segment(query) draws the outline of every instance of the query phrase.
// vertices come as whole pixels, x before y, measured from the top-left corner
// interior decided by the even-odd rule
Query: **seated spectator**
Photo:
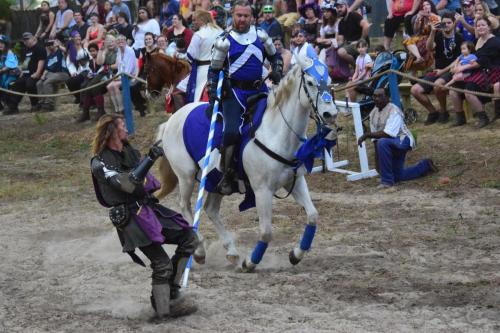
[[[271,5],[265,5],[262,10],[263,14],[263,20],[259,27],[266,31],[269,36],[274,39],[279,38],[283,40],[284,35],[283,34],[282,28],[279,22],[274,16],[274,7]]]
[[[159,21],[159,9],[158,11],[155,4],[155,0],[147,0],[145,6],[147,9],[151,17],[155,19],[157,21]]]
[[[292,51],[292,57],[291,64],[294,65],[297,63],[297,57],[309,56],[311,58],[317,56],[316,52],[311,44],[306,41],[306,32],[300,29],[297,33],[292,36],[293,42],[295,46]]]
[[[106,87],[101,86],[85,92],[82,92],[80,98],[82,102],[82,112],[80,116],[77,120],[77,122],[82,122],[90,120],[90,107],[94,104],[98,110],[95,118],[96,122],[101,116],[105,114],[104,105],[104,97],[103,95],[106,91]],[[101,74],[102,68],[97,62],[98,48],[96,44],[89,44],[88,50],[90,57],[87,67],[88,71],[80,73],[84,76],[84,80],[81,86],[82,88],[91,86],[101,82],[102,78]]]
[[[300,2],[296,0],[279,0],[275,6],[281,7],[280,10],[283,14],[277,18],[284,30],[284,34],[285,38],[284,42],[286,47],[289,47],[293,28],[296,23],[300,17],[298,12],[298,8],[300,4]]]
[[[166,37],[162,35],[160,35],[157,39],[157,44],[158,52],[165,54],[167,54],[167,51],[168,45]]]
[[[474,55],[475,49],[474,45],[471,41],[461,43],[461,54],[452,65],[451,70],[454,74],[452,80],[448,82],[445,86],[452,86],[455,82],[464,81],[465,78],[470,75],[471,70],[464,70],[466,65],[470,65],[477,62],[477,58],[475,54]]]
[[[355,82],[360,81],[367,79],[371,77],[371,72],[373,65],[373,61],[371,57],[367,53],[368,47],[368,43],[362,39],[357,42],[356,47],[359,54],[355,62],[356,64],[354,73],[351,79],[351,82]],[[356,102],[357,93],[359,88],[358,87],[348,88],[348,93],[349,101]]]
[[[451,12],[452,13],[456,12],[461,9],[460,8],[460,0],[432,0],[433,5],[436,9],[436,13],[440,15],[442,15],[447,12]]]
[[[437,15],[437,13],[433,3],[431,0],[424,0],[421,5],[420,10],[416,17],[413,28],[414,32],[414,35],[403,42],[410,54],[409,58],[404,66],[406,71],[424,70],[432,67],[434,60],[431,52],[428,52],[426,48],[426,43],[431,30],[431,26],[435,25],[441,21],[441,17]]]
[[[132,46],[138,58],[140,49],[144,47],[144,39],[145,33],[149,32],[154,34],[155,36],[159,36],[161,32],[160,31],[160,27],[157,21],[150,16],[149,12],[146,7],[140,7],[138,11],[138,21],[133,30],[133,36],[134,42]]]
[[[485,0],[483,1],[479,0],[475,0],[475,3],[478,4],[482,4],[485,11],[486,12],[487,11],[493,15],[491,16],[498,16],[500,15],[499,6],[499,1],[493,0]]]
[[[112,34],[107,34],[102,48],[100,48],[97,55],[96,60],[97,65],[102,66],[98,76],[92,79],[98,82],[110,79],[114,75],[118,72],[118,67],[116,62],[118,51],[116,39]]]
[[[116,30],[117,33],[123,35],[127,38],[127,43],[128,45],[132,45],[134,40],[133,37],[133,27],[129,24],[127,15],[125,13],[121,12],[120,12],[117,17],[117,23],[112,26],[112,29]]]
[[[56,38],[65,43],[69,38],[71,32],[71,28],[76,24],[73,17],[73,12],[68,6],[67,0],[58,0],[58,10],[55,17],[55,22],[53,26],[50,35],[50,39]]]
[[[84,20],[88,25],[91,25],[91,17],[90,17],[92,13],[98,14],[99,19],[99,23],[104,25],[105,23],[105,13],[103,4],[102,4],[96,0],[86,0],[83,4],[81,8],[81,12]],[[81,36],[85,36],[83,35],[81,34]]]
[[[41,13],[39,19],[39,24],[35,36],[39,39],[43,41],[48,38],[52,29],[55,19],[55,14],[51,11],[50,6],[48,1],[42,1],[40,8]]]
[[[170,28],[172,24],[172,19],[175,14],[179,19],[179,2],[176,0],[162,0],[161,2],[161,6],[159,12],[159,23],[161,28]]]
[[[488,7],[484,2],[480,1],[480,2],[475,4],[474,7],[474,16],[475,20],[476,20],[485,16],[489,19],[491,23],[492,33],[496,35],[496,36],[500,36],[500,24],[499,20],[496,16],[491,13]]]
[[[475,38],[474,23],[475,18],[474,15],[474,5],[473,0],[462,0],[462,14],[458,13],[455,14],[455,18],[457,23],[456,26],[457,29],[461,34],[465,42],[466,41],[475,42],[476,36]]]
[[[0,35],[0,87],[4,89],[10,89],[10,84],[14,82],[18,78],[19,74],[18,65],[18,61],[16,55],[10,50],[8,38],[4,35]],[[8,104],[8,96],[4,93],[0,91],[0,109],[3,109],[3,103]]]
[[[127,15],[128,21],[131,24],[133,24],[133,19],[129,8],[127,4],[123,3],[123,1],[121,0],[114,0],[114,3],[112,7],[112,13],[115,18],[120,14],[118,13],[123,12]],[[108,19],[106,16],[106,23],[109,24]]]
[[[477,37],[476,50],[477,61],[469,65],[461,66],[460,71],[472,70],[472,73],[461,82],[457,82],[454,86],[468,90],[475,91],[490,92],[490,88],[500,81],[500,38],[493,35],[492,32],[491,23],[487,17],[476,19],[475,25],[475,29]],[[485,103],[490,99],[476,96],[470,93],[464,94],[453,91],[449,91],[456,114],[456,121],[454,126],[463,126],[466,122],[465,115],[463,109],[463,99],[466,98],[478,119],[477,128],[481,128],[488,125],[490,121],[485,111]],[[495,110],[497,116],[498,114],[498,102],[495,100]]]
[[[418,162],[413,166],[405,168],[404,166],[407,152],[415,148],[415,141],[410,131],[407,127],[404,121],[404,114],[396,105],[390,102],[388,89],[377,88],[373,94],[373,98],[375,105],[374,109],[370,112],[370,131],[362,135],[358,140],[360,147],[366,139],[372,139],[374,143],[377,167],[381,180],[380,188],[386,188],[394,186],[398,182],[419,178],[430,172],[438,171],[431,159],[425,159]]]
[[[118,50],[116,60],[116,64],[120,72],[129,74],[136,77],[138,71],[137,62],[137,58],[135,57],[135,53],[133,49],[127,45],[125,36],[119,35],[117,39]],[[121,83],[121,79],[122,78],[118,77],[107,85],[107,89],[110,95],[116,113],[123,113],[124,110],[121,92],[120,93]]]
[[[71,40],[68,44],[66,60],[66,64],[70,78],[66,82],[69,91],[79,90],[81,86],[85,80],[88,70],[89,55],[88,51],[83,47],[81,37],[77,31],[73,31],[71,36]],[[75,96],[74,104],[80,104],[80,95],[78,92]]]
[[[424,125],[430,125],[437,122],[442,123],[447,123],[449,119],[449,114],[447,110],[447,97],[448,91],[442,87],[453,78],[450,69],[453,62],[460,54],[460,46],[463,40],[461,35],[454,29],[455,17],[453,13],[445,13],[441,20],[443,27],[439,24],[432,25],[430,34],[427,39],[426,46],[428,52],[432,52],[435,61],[434,70],[427,73],[423,78],[426,81],[433,82],[437,84],[436,88],[430,85],[419,83],[414,84],[411,89],[411,94],[429,113]],[[428,95],[434,93],[439,104],[439,111],[435,108]]]
[[[12,90],[19,92],[27,92],[31,94],[37,94],[37,83],[40,79],[43,73],[47,56],[45,48],[39,43],[37,38],[31,32],[26,32],[22,35],[25,48],[22,58],[24,60],[21,66],[22,74],[11,86]],[[23,96],[13,95],[8,96],[8,105],[9,109],[3,112],[5,114],[11,114],[18,113],[18,106]],[[30,97],[31,107],[31,112],[38,111],[38,98],[34,97]]]
[[[370,24],[356,12],[348,12],[347,0],[338,0],[336,3],[338,17],[340,18],[337,37],[337,43],[339,47],[337,51],[338,56],[351,65],[355,66],[355,60],[359,54],[357,53],[356,44],[359,39],[363,38],[369,43],[368,37]]]
[[[106,0],[103,5],[104,11],[104,24],[103,24],[106,30],[109,30],[116,22],[116,18],[113,11],[112,10],[113,6],[111,2],[107,0]],[[125,13],[125,16],[126,14],[128,19],[129,17],[130,16]],[[131,24],[130,20],[129,19],[129,24]]]
[[[310,44],[314,46],[315,41],[319,35],[320,26],[319,13],[319,9],[316,3],[306,3],[300,7],[299,12],[301,13],[301,17],[299,21],[301,28],[306,34],[306,41]]]
[[[384,26],[384,46],[386,50],[391,51],[391,44],[395,34],[401,24],[404,23],[406,32],[406,34],[411,35],[413,34],[412,19],[416,13],[418,9],[420,4],[420,0],[394,0],[386,2],[387,6],[388,15],[385,21]]]
[[[321,7],[323,15],[320,29],[319,36],[316,40],[316,44],[320,50],[332,46],[332,45],[337,46],[336,41],[336,35],[338,31],[338,25],[337,12],[335,8],[333,3],[328,2],[324,1]]]
[[[278,37],[273,38],[273,42],[278,53],[280,53],[283,60],[283,76],[287,73],[290,68],[292,56],[292,54],[288,49],[284,48],[282,40]]]
[[[61,43],[57,38],[53,40],[49,40],[45,43],[47,51],[47,59],[44,71],[40,79],[37,83],[37,92],[39,95],[50,94],[54,93],[57,84],[66,82],[69,77],[67,70]],[[46,97],[39,100],[39,110],[46,112],[54,111],[55,103],[55,97]]]
[[[92,13],[91,16],[91,20],[92,24],[91,25],[87,30],[86,36],[85,37],[82,43],[85,48],[87,48],[90,43],[96,43],[100,49],[100,46],[101,48],[104,41],[105,33],[105,31],[104,26],[99,23],[98,20],[98,14]]]
[[[193,31],[186,27],[187,24],[180,14],[176,14],[171,17],[172,26],[164,32],[167,39],[167,44],[169,45],[173,44],[175,46],[178,40],[182,39],[188,48],[193,36]]]
[[[88,25],[84,20],[81,13],[77,11],[76,13],[75,11],[73,16],[76,24],[73,26],[70,35],[74,32],[76,31],[82,38],[83,39],[87,35]]]

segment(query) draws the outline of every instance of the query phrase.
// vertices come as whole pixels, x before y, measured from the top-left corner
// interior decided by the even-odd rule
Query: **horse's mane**
[[[294,85],[294,81],[298,79],[298,73],[302,68],[298,65],[294,65],[291,69],[282,79],[277,87],[269,94],[268,101],[268,108],[275,108],[280,105],[289,98],[290,98],[292,93],[293,93],[292,89]]]

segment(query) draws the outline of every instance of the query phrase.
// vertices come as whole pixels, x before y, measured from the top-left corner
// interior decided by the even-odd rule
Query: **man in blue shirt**
[[[123,12],[127,15],[129,24],[133,24],[133,20],[131,15],[130,10],[127,4],[123,3],[122,0],[114,0],[114,4],[112,8],[112,11],[115,17],[118,17],[119,12]]]
[[[63,52],[62,52],[61,48],[63,48],[59,40],[48,40],[46,43],[47,55],[47,59],[45,63],[45,69],[40,79],[37,83],[37,90],[39,95],[46,94],[53,94],[55,90],[55,85],[59,83],[63,83],[70,78],[67,70]],[[39,104],[40,110],[45,112],[54,111],[55,97],[51,97],[49,98],[41,98]]]
[[[263,8],[263,17],[264,19],[260,26],[272,39],[278,38],[283,41],[283,31],[281,26],[277,19],[274,16],[274,7],[271,5],[265,5]]]
[[[436,7],[437,10],[439,15],[441,15],[445,12],[454,12],[460,9],[460,0],[432,0],[432,1]]]
[[[476,39],[475,37],[474,18],[474,0],[462,0],[462,15],[458,13],[455,14],[455,18],[457,23],[456,27],[457,31],[461,33],[464,41],[469,41],[475,43]]]

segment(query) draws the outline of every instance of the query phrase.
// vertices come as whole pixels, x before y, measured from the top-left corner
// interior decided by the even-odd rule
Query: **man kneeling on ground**
[[[366,139],[370,139],[374,140],[378,171],[381,177],[381,183],[379,187],[384,188],[393,186],[397,182],[409,180],[421,177],[432,171],[438,171],[431,159],[425,159],[408,168],[404,168],[406,153],[415,147],[415,141],[411,133],[404,122],[404,116],[401,110],[389,100],[389,91],[381,88],[374,90],[373,97],[375,107],[370,114],[370,132],[364,134],[357,140],[360,147]]]

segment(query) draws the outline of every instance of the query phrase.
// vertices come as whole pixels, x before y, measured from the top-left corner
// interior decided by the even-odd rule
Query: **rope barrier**
[[[377,74],[370,78],[363,80],[354,82],[350,82],[340,87],[337,86],[336,88],[334,84],[329,85],[329,87],[334,89],[335,92],[343,91],[356,86],[372,81],[386,74],[393,73],[409,80],[428,85],[462,93],[467,94],[495,99],[499,99],[500,95],[492,94],[483,92],[467,90],[459,88],[453,87],[449,87],[431,82],[399,71],[397,70],[389,69]]]

